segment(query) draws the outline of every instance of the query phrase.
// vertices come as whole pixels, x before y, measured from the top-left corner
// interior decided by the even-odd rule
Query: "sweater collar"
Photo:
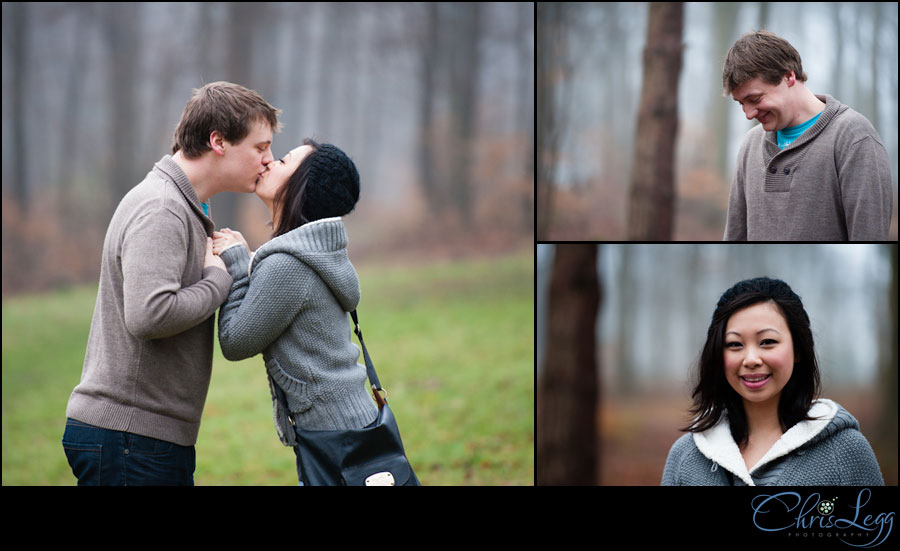
[[[765,464],[784,456],[810,442],[825,429],[839,411],[836,403],[827,399],[819,399],[814,402],[808,413],[812,420],[801,421],[784,433],[781,437],[753,467],[748,469],[737,445],[732,437],[727,415],[723,415],[715,426],[705,431],[692,434],[695,444],[700,452],[709,459],[726,469],[742,480],[749,486],[755,485],[751,475]]]
[[[167,180],[172,182],[184,197],[187,203],[201,221],[210,236],[215,227],[213,222],[205,213],[194,188],[191,184],[188,178],[179,165],[174,161],[170,155],[166,155],[154,165],[154,169],[161,173],[162,177]]]
[[[777,146],[777,131],[765,132],[765,136],[766,146],[771,157],[773,157],[783,151],[787,151],[795,148],[815,139],[837,115],[848,108],[831,96],[826,94],[816,94],[817,99],[825,103],[825,108],[820,114],[818,119],[815,123],[793,142],[782,150]]]
[[[248,274],[265,258],[274,255],[287,254],[297,259],[315,273],[329,288],[333,295],[348,312],[356,308],[360,298],[359,279],[347,255],[348,238],[345,227],[340,217],[322,219],[305,224],[287,233],[276,237],[259,247],[253,256]]]
[[[296,251],[303,251],[315,253],[328,253],[335,252],[345,249],[348,244],[348,237],[342,219],[338,217],[332,217],[318,220],[304,224],[282,235],[273,238],[258,249],[257,253],[265,249],[265,253],[260,258],[272,252],[287,250]]]

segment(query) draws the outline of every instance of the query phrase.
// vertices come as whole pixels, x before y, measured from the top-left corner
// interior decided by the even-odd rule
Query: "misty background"
[[[879,344],[892,341],[889,331],[890,304],[885,299],[892,275],[884,245],[759,245],[729,246],[716,244],[618,245],[601,246],[598,262],[603,294],[598,341],[610,368],[602,372],[605,381],[626,394],[650,387],[678,387],[689,393],[688,376],[704,344],[709,323],[719,297],[733,284],[743,279],[764,276],[785,280],[800,297],[811,320],[822,377],[826,390],[829,384],[869,386],[874,383],[880,359]],[[543,357],[546,316],[546,290],[554,245],[539,245],[537,260],[537,358]]]
[[[873,445],[887,484],[897,484],[896,381],[896,294],[896,245],[834,244],[811,245],[697,244],[599,244],[596,265],[600,298],[596,330],[596,351],[601,484],[659,484],[667,452],[688,421],[694,372],[717,301],[726,290],[742,279],[765,276],[784,280],[799,295],[810,318],[822,382],[821,396],[839,402],[859,420],[864,434]],[[548,294],[556,245],[537,245],[537,351],[536,382],[543,374],[553,348],[548,341]],[[892,415],[895,424],[885,425]]]
[[[118,202],[171,148],[173,132],[192,90],[212,81],[229,80],[255,90],[282,112],[283,131],[275,135],[272,150],[276,159],[309,137],[340,146],[355,160],[362,180],[360,204],[347,220],[352,258],[425,253],[491,253],[533,242],[534,6],[528,3],[2,3],[3,44],[2,115],[3,294],[96,280],[105,228]],[[254,248],[268,239],[267,211],[255,196],[224,193],[212,197],[211,215],[217,226],[239,229]]]
[[[678,92],[678,131],[675,147],[675,240],[722,240],[728,197],[739,143],[756,122],[747,120],[736,102],[722,95],[721,70],[727,50],[743,33],[763,27],[788,40],[800,53],[809,89],[816,94],[827,93],[864,115],[876,128],[890,157],[894,201],[890,239],[897,239],[898,51],[897,28],[897,3],[851,3],[713,2],[684,4],[682,64]],[[537,83],[539,102],[547,101],[548,115],[538,117],[538,132],[547,145],[539,153],[548,166],[538,168],[539,187],[545,180],[553,191],[538,196],[538,220],[549,217],[547,228],[538,240],[625,240],[638,105],[642,87],[643,50],[647,35],[648,3],[593,3],[538,3],[539,30]]]

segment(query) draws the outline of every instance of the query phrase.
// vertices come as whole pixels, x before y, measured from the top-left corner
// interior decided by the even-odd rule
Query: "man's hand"
[[[204,262],[204,268],[211,266],[215,266],[227,271],[224,261],[213,253],[213,242],[212,238],[207,237],[207,243],[206,252]]]
[[[236,243],[240,243],[249,250],[249,247],[246,241],[240,232],[234,231],[224,227],[222,230],[213,232],[213,251],[216,255],[220,254],[223,250]]]

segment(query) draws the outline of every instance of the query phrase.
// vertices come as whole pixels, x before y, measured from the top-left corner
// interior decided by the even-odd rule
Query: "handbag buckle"
[[[365,479],[365,486],[394,486],[395,482],[392,473],[388,472],[380,472],[370,476]]]
[[[373,395],[376,402],[378,404],[379,410],[382,409],[387,402],[386,398],[387,394],[386,390],[382,388],[378,389],[373,383],[372,387]],[[382,397],[382,392],[384,393]]]

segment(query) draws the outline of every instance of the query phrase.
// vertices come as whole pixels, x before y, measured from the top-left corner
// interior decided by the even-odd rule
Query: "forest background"
[[[174,129],[193,88],[218,80],[234,81],[257,91],[282,112],[283,131],[275,136],[272,149],[276,159],[309,137],[342,147],[354,160],[362,175],[361,198],[356,211],[347,218],[351,259],[493,253],[533,242],[534,56],[534,5],[523,3],[3,3],[3,7],[2,204],[3,294],[96,280],[105,228],[118,202],[171,148]],[[241,230],[253,248],[267,240],[267,211],[255,196],[225,193],[212,198],[212,216],[217,226]]]

